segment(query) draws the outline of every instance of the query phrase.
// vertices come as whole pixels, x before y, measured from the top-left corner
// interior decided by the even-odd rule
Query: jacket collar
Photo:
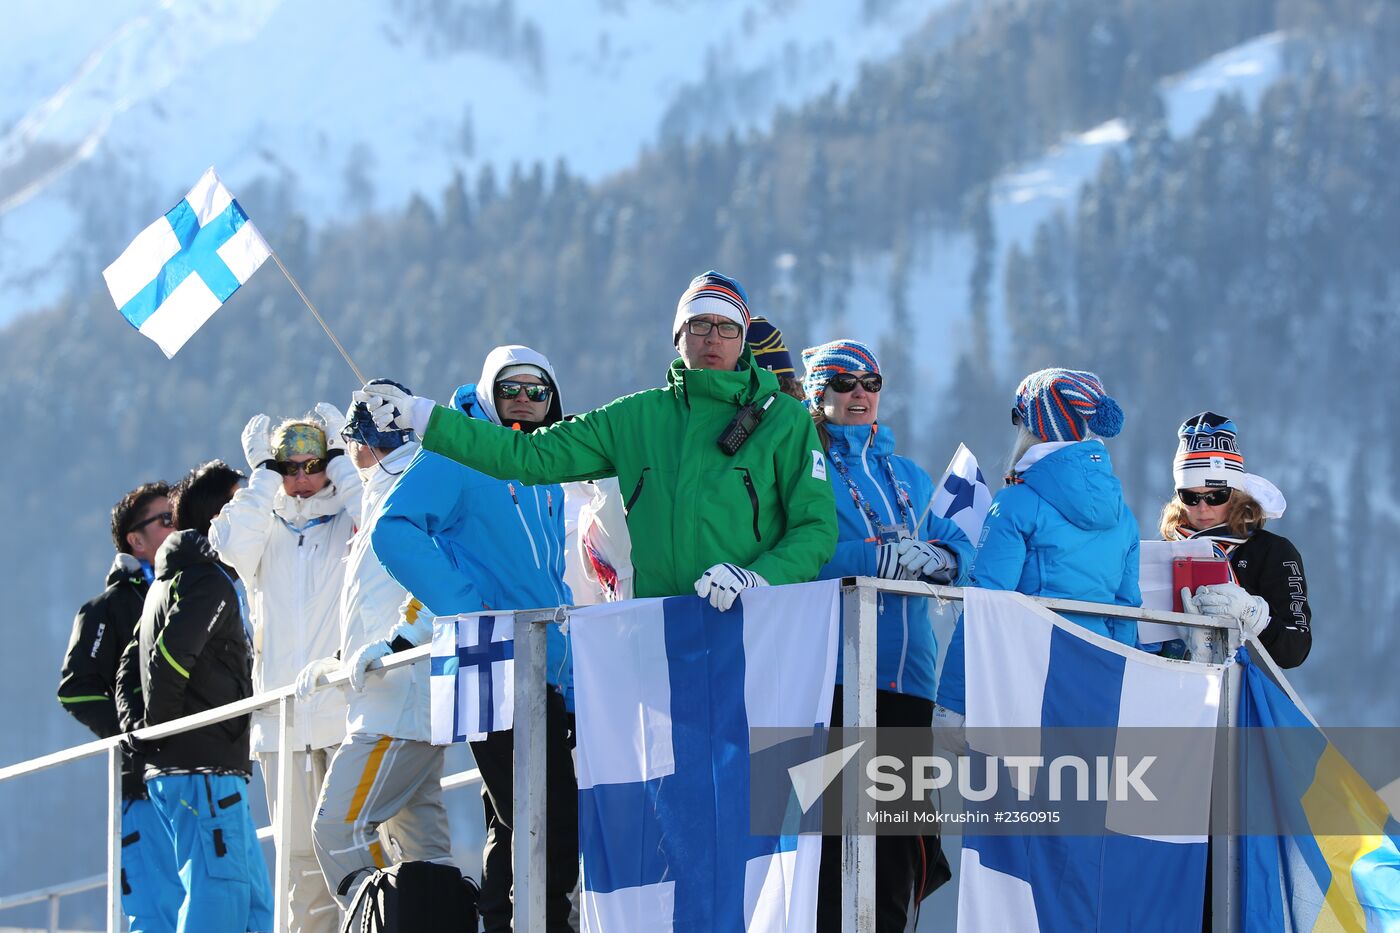
[[[304,499],[288,496],[280,484],[274,496],[273,512],[281,518],[295,525],[299,525],[309,520],[335,514],[342,510],[337,498],[335,484],[328,481],[327,485],[314,495]]]
[[[892,429],[884,425],[839,425],[828,422],[825,425],[832,450],[843,456],[859,456],[862,451],[868,455],[879,457],[887,457],[893,454],[895,447],[895,439]]]
[[[736,370],[727,372],[686,368],[683,360],[678,358],[672,362],[667,374],[668,387],[687,403],[693,399],[710,399],[729,404],[742,405],[778,392],[778,379],[770,371],[754,365],[751,350],[745,345]]]

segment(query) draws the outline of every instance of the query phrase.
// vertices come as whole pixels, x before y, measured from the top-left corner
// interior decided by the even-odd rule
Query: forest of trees
[[[1385,418],[1400,377],[1387,358],[1400,325],[1394,245],[1400,242],[1400,84],[1385,52],[1400,47],[1400,18],[1385,0],[1018,0],[958,8],[959,37],[866,68],[852,90],[779,115],[767,131],[715,139],[665,138],[627,171],[594,185],[575,178],[564,161],[458,178],[439,198],[418,198],[335,230],[313,231],[278,203],[275,186],[251,186],[238,194],[369,376],[388,375],[436,397],[476,377],[483,354],[496,343],[528,341],[551,355],[562,377],[565,408],[578,411],[662,379],[674,300],[692,275],[713,266],[741,278],[761,312],[780,300],[792,348],[838,335],[815,332],[823,312],[843,308],[859,256],[893,250],[896,284],[914,261],[906,246],[930,227],[970,232],[977,246],[967,346],[945,361],[959,390],[945,397],[892,397],[891,417],[925,424],[916,456],[935,473],[961,439],[982,455],[988,476],[999,475],[1011,392],[1020,373],[1047,364],[1098,369],[1129,413],[1128,430],[1112,450],[1146,535],[1167,493],[1175,424],[1204,407],[1233,408],[1251,464],[1283,485],[1292,503],[1283,531],[1301,545],[1316,596],[1319,671],[1341,662],[1379,677],[1396,646],[1389,625],[1400,599],[1375,553],[1400,530],[1400,445]],[[297,414],[322,398],[345,404],[355,381],[285,282],[269,265],[169,363],[120,319],[96,278],[63,306],[17,320],[0,338],[0,391],[10,413],[9,497],[0,507],[14,676],[0,686],[0,701],[29,723],[7,750],[15,761],[77,740],[52,693],[73,610],[96,589],[109,560],[105,511],[126,487],[220,455],[241,466],[238,433],[251,413]],[[1072,216],[1054,219],[1008,261],[1005,281],[994,275],[987,183],[1062,137],[1120,115],[1136,130],[1125,154],[1108,158]],[[1190,139],[1170,138],[1153,83],[1245,40],[1280,28],[1306,35],[1315,54],[1268,94],[1256,114],[1228,98]],[[1364,715],[1366,702],[1305,671],[1302,678],[1339,717]],[[997,367],[988,308],[1003,291],[1013,373]],[[55,802],[92,775],[58,771],[33,800]],[[53,873],[38,857],[14,868],[12,888]],[[0,829],[15,853],[26,829]],[[415,1],[404,8],[429,16],[438,5]],[[899,369],[902,347],[891,345],[887,367]]]

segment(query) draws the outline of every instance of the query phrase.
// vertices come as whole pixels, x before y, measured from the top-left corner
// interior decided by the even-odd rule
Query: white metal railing
[[[515,611],[514,838],[530,844],[513,846],[515,929],[521,933],[543,933],[545,924],[545,878],[546,626],[567,620],[569,607]],[[963,600],[963,588],[865,577],[843,579],[843,728],[869,728],[875,725],[876,604],[879,592],[957,602]],[[119,933],[125,927],[120,901],[121,777],[120,736],[91,742],[1,768],[0,782],[104,754],[108,757],[108,873],[0,899],[0,910],[49,901],[51,930],[56,930],[59,898],[107,885],[108,933]],[[859,808],[843,805],[841,928],[854,933],[874,933],[874,836],[858,832]],[[290,686],[134,732],[139,739],[158,740],[275,706],[279,709],[279,751],[288,762],[294,687]],[[1216,630],[1217,661],[1231,657],[1242,642],[1240,631],[1210,625],[1200,616],[1063,599],[1035,598],[1035,602],[1059,613],[1080,613]],[[1213,863],[1213,930],[1228,931],[1233,906],[1236,841],[1228,834]],[[290,861],[278,846],[275,871],[276,931],[285,931]],[[1239,671],[1232,665],[1226,671],[1220,722],[1233,723],[1239,699]],[[425,645],[373,662],[370,671],[395,669],[425,661],[432,647]],[[1212,803],[1232,814],[1236,805],[1235,750],[1231,741],[1226,757],[1227,800]],[[291,808],[281,806],[273,825],[258,831],[259,838],[285,836]],[[480,781],[479,771],[474,770],[443,777],[444,790]],[[348,675],[343,671],[318,679],[318,688],[347,683]],[[1298,699],[1264,651],[1260,658],[1293,698]],[[871,751],[864,746],[856,753],[862,770]],[[279,769],[279,782],[289,781],[290,768]],[[290,787],[281,786],[282,799],[288,799]]]

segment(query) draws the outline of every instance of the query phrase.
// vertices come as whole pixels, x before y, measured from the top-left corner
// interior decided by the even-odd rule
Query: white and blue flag
[[[513,614],[470,614],[435,618],[430,661],[431,723],[431,744],[440,745],[483,740],[489,732],[508,730],[513,727],[514,667]]]
[[[827,723],[832,703],[839,624],[839,580],[750,590],[725,614],[695,596],[639,600],[588,607],[570,614],[578,730],[579,839],[583,873],[580,909],[583,933],[787,931],[814,930],[821,841],[820,835],[753,835],[750,831],[750,729],[761,727],[809,728]]]
[[[952,520],[967,535],[969,542],[978,543],[987,512],[993,497],[980,469],[976,458],[965,445],[960,444],[947,469],[935,488],[930,507],[936,515]]]
[[[157,344],[167,357],[173,357],[189,338],[243,285],[271,254],[267,244],[211,166],[175,208],[142,231],[117,260],[105,269],[103,275],[119,311],[128,322]]]
[[[1088,631],[1018,594],[968,588],[965,592],[967,735],[972,754],[1009,758],[1008,744],[1045,762],[1056,762],[1072,743],[1076,759],[1086,757],[1085,746],[1098,747],[1081,796],[1069,798],[1052,789],[1067,772],[1042,767],[1022,772],[1013,789],[1033,812],[1046,799],[1082,801],[1075,812],[1092,820],[1093,832],[1081,821],[1073,834],[978,835],[969,827],[963,841],[958,911],[960,931],[1199,930],[1204,896],[1214,745],[1223,667],[1157,658]],[[1199,829],[1199,835],[1146,834],[1142,826],[1143,806],[1158,807],[1155,822],[1177,833]],[[1117,792],[1135,779],[1125,772],[1136,767],[1147,796]],[[1174,749],[1168,736],[1188,737]]]

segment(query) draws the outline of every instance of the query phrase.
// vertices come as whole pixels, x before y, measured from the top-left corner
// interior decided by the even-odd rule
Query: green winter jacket
[[[495,477],[544,484],[617,476],[624,495],[637,598],[691,594],[696,580],[712,565],[726,561],[750,569],[774,585],[812,581],[834,552],[837,532],[834,501],[821,448],[810,417],[800,402],[779,392],[776,376],[754,365],[747,347],[736,371],[690,370],[678,359],[671,364],[666,386],[625,396],[601,408],[526,434],[437,406],[422,439],[422,447]],[[731,458],[718,449],[717,440],[743,403],[762,401],[777,396],[751,438]]]

